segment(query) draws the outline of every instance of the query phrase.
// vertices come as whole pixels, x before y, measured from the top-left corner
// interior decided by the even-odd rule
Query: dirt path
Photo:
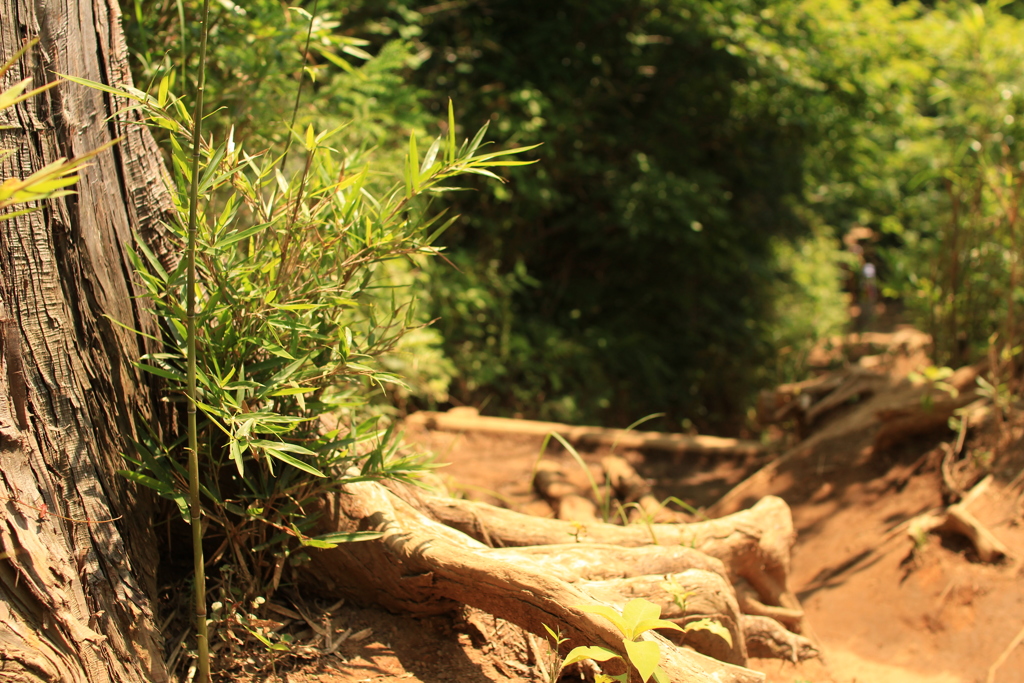
[[[980,563],[969,544],[955,536],[930,534],[913,539],[905,530],[907,520],[941,505],[940,443],[949,436],[942,434],[879,453],[863,453],[855,443],[812,462],[787,486],[773,488],[792,506],[798,537],[793,557],[792,581],[807,613],[807,623],[824,650],[825,660],[794,665],[776,660],[752,660],[775,683],[988,683],[987,673],[1024,625],[1024,582],[1020,579],[1024,544],[1020,500],[995,488],[973,512],[1012,550],[1013,558],[996,565]],[[548,648],[544,643],[502,634],[503,625],[487,615],[470,612],[459,618],[410,619],[375,610],[345,608],[339,612],[343,627],[366,634],[339,647],[336,659],[326,658],[286,678],[294,682],[417,681],[421,682],[539,680]],[[415,429],[408,436],[447,464],[438,473],[453,493],[548,517],[552,509],[532,491],[531,476],[539,456],[541,438],[446,432]],[[634,451],[622,453],[644,476],[654,480],[657,497],[676,496],[698,507],[708,505],[761,464],[754,456],[712,459]],[[990,683],[1018,683],[1024,679],[1024,645],[1011,651]],[[544,459],[558,462],[581,489],[589,486],[583,469],[565,451],[547,453]],[[1014,438],[1001,437],[1006,452],[1024,452],[1019,441],[1024,427],[1017,425]],[[966,445],[982,453],[993,445],[980,436]],[[608,449],[582,455],[588,463],[596,463]],[[1010,458],[1008,468],[1021,467],[1016,458]]]

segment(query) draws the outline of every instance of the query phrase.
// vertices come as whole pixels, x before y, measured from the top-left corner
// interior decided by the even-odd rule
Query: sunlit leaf
[[[727,642],[731,648],[733,644],[732,636],[727,628],[716,619],[708,618],[703,618],[698,620],[687,623],[681,630],[687,632],[698,630],[710,632],[720,637]]]
[[[623,644],[629,661],[637,670],[645,683],[652,676],[660,661],[661,654],[658,642],[648,641],[638,641],[624,640]]]
[[[599,615],[610,621],[625,637],[629,637],[630,627],[621,614],[613,608],[602,605],[582,605],[576,607],[582,611]]]
[[[606,661],[611,659],[620,657],[620,655],[612,650],[598,646],[581,646],[575,648],[568,653],[562,663],[563,668],[581,661],[589,659],[596,661]]]

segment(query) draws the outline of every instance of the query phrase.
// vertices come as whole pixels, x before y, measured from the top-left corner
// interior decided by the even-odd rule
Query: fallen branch
[[[481,416],[473,408],[454,408],[446,413],[422,411],[413,414],[406,418],[406,424],[421,426],[430,429],[461,432],[474,431],[501,434],[532,435],[542,437],[552,433],[557,433],[576,446],[591,448],[602,446],[615,446],[626,449],[646,449],[681,453],[735,455],[759,455],[763,450],[760,442],[701,435],[695,436],[681,434],[654,432],[643,432],[587,426],[575,426],[559,423]]]

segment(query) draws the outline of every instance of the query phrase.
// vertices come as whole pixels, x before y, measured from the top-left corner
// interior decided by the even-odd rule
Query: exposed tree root
[[[786,590],[790,553],[795,537],[788,505],[777,497],[766,497],[748,510],[720,519],[688,524],[661,524],[620,526],[602,523],[587,524],[583,527],[568,521],[537,518],[478,502],[421,495],[415,503],[434,519],[495,547],[553,545],[583,541],[625,547],[634,547],[654,544],[665,547],[680,546],[693,549],[720,560],[725,564],[731,580],[746,579],[766,604],[795,608],[795,600]]]
[[[960,503],[948,506],[945,510],[929,512],[915,518],[909,522],[908,533],[915,537],[931,532],[950,532],[965,536],[973,545],[981,561],[991,563],[999,561],[1010,556],[1010,550],[985,526],[969,511],[969,505],[986,490],[993,478],[989,475],[973,488]]]
[[[801,608],[787,607],[763,604],[754,590],[745,581],[739,580],[734,586],[736,592],[738,603],[742,613],[747,615],[768,617],[777,621],[785,626],[791,631],[801,633],[804,612]]]
[[[585,525],[527,516],[480,503],[439,498],[396,486],[394,492],[376,483],[358,483],[324,503],[324,531],[380,531],[380,540],[346,544],[314,554],[306,571],[325,594],[374,602],[392,610],[421,614],[438,613],[462,604],[482,609],[543,637],[544,625],[560,629],[572,645],[602,645],[621,651],[621,636],[607,620],[581,610],[580,605],[605,604],[621,609],[633,597],[643,597],[661,606],[664,617],[683,625],[710,618],[725,630],[694,629],[672,638],[694,650],[668,646],[663,638],[663,663],[672,680],[750,683],[764,680],[762,675],[744,668],[750,637],[732,584],[744,580],[757,599],[743,598],[769,612],[772,605],[795,627],[799,627],[799,610],[786,585],[793,530],[788,508],[780,499],[767,498],[752,509],[729,518],[685,525],[669,524],[623,527],[598,522]],[[767,628],[754,621],[757,643]],[[777,632],[786,629],[775,621]]]
[[[693,436],[682,434],[654,432],[645,432],[589,426],[575,426],[559,423],[482,416],[473,408],[461,407],[452,409],[445,413],[426,411],[415,412],[406,421],[432,429],[461,432],[472,431],[505,434],[528,434],[543,437],[553,433],[558,433],[570,442],[582,447],[615,446],[626,449],[643,449],[682,453],[703,453],[729,455],[755,455],[762,452],[762,446],[755,441],[701,435]]]
[[[853,407],[841,419],[823,424],[820,429],[732,489],[706,511],[713,517],[729,514],[742,509],[767,492],[781,492],[791,480],[792,473],[800,469],[799,464],[811,457],[818,457],[824,466],[831,449],[830,444],[842,443],[844,448],[836,450],[868,456],[879,449],[887,448],[915,435],[943,428],[956,410],[974,401],[978,393],[972,389],[976,379],[987,367],[986,363],[960,368],[940,386],[932,383],[914,385],[906,381],[887,380],[887,386],[879,385],[870,397]],[[841,466],[830,461],[829,466]]]
[[[750,657],[787,659],[795,663],[820,656],[819,651],[810,640],[803,636],[791,632],[782,627],[777,620],[764,616],[742,615],[741,622],[746,638],[747,649]]]

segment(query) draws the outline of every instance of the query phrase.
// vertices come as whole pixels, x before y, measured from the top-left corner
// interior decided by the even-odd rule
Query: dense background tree
[[[773,283],[782,276],[772,243],[807,236],[811,227],[804,208],[809,160],[836,125],[826,108],[845,106],[842,124],[863,111],[865,101],[840,89],[838,65],[820,63],[801,49],[813,43],[816,19],[803,2],[632,0],[597,2],[478,2],[425,13],[421,40],[434,48],[431,59],[414,75],[423,86],[470,104],[478,117],[492,116],[496,127],[517,140],[543,141],[540,167],[516,174],[514,185],[460,196],[457,207],[471,217],[447,237],[461,272],[437,272],[434,303],[448,351],[461,371],[456,384],[459,399],[477,403],[493,399],[499,406],[529,414],[624,423],[646,413],[667,410],[671,427],[686,417],[702,425],[736,426],[763,364],[772,356]]]
[[[1022,25],[1006,2],[895,3],[836,0],[758,1],[625,0],[592,3],[482,2],[414,6],[431,56],[412,78],[435,96],[433,109],[450,94],[517,141],[543,141],[538,168],[516,170],[513,184],[460,195],[456,207],[470,216],[446,237],[459,269],[432,272],[433,309],[456,371],[453,393],[458,399],[503,412],[624,423],[648,412],[667,411],[669,425],[735,430],[757,384],[799,376],[801,357],[813,340],[848,328],[847,306],[864,293],[863,258],[877,266],[892,311],[934,334],[938,364],[961,364],[984,355],[994,331],[1004,340],[1017,338],[1020,245],[1016,225],[1020,196],[1018,113]],[[871,230],[862,255],[843,251],[840,239],[854,227]],[[876,311],[866,304],[857,326],[870,325]]]

